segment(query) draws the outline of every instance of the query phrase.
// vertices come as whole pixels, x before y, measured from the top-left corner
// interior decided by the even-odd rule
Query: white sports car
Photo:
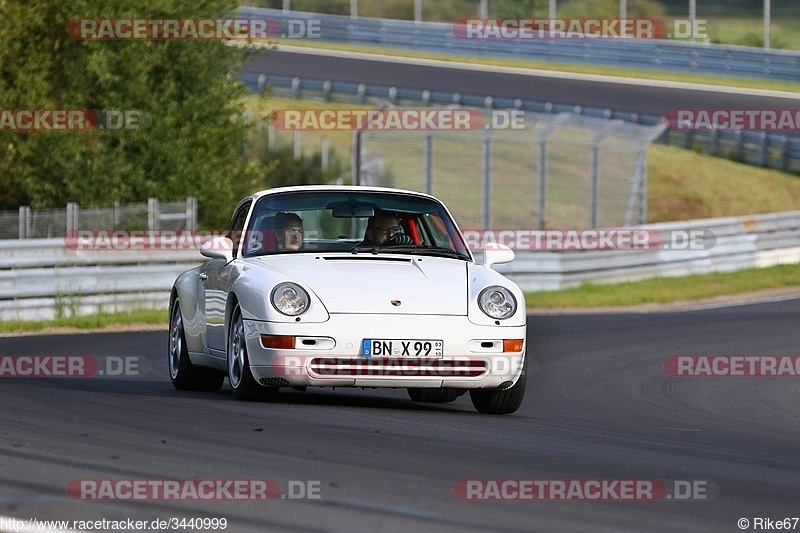
[[[404,387],[413,401],[450,402],[469,390],[473,406],[482,413],[503,414],[515,412],[522,403],[526,381],[526,314],[522,290],[490,267],[513,260],[514,252],[501,245],[487,245],[483,265],[476,265],[460,231],[444,205],[430,195],[394,189],[338,186],[282,187],[253,194],[239,202],[226,235],[205,241],[200,252],[211,260],[180,275],[172,288],[170,302],[169,370],[172,382],[177,389],[219,390],[226,375],[236,399],[267,399],[276,395],[281,387]]]

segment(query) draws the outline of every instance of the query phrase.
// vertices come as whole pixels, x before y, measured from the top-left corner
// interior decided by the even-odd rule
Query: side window
[[[251,203],[249,202],[244,205],[236,212],[230,229],[227,235],[233,240],[233,248],[232,250],[234,258],[238,257],[239,247],[245,224],[246,218],[250,208]]]

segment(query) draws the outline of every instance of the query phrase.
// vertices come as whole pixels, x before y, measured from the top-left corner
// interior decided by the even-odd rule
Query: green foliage
[[[567,18],[608,18],[619,17],[620,0],[570,0],[558,5],[557,16]],[[658,0],[627,0],[627,18],[665,18],[666,12],[664,7]]]
[[[191,18],[224,16],[235,8],[234,0],[109,0],[101,3],[91,0],[0,0],[0,109],[63,109],[136,110],[148,114],[152,122],[140,131],[56,131],[0,132],[0,209],[20,206],[61,207],[71,200],[86,205],[141,201],[152,196],[168,201],[192,195],[198,196],[202,223],[212,226],[225,223],[234,202],[254,189],[257,171],[241,154],[246,131],[240,103],[245,89],[236,75],[227,76],[245,60],[244,52],[217,41],[78,41],[66,34],[68,21],[78,18]]]
[[[287,186],[323,184],[331,182],[343,175],[344,167],[342,160],[333,150],[329,150],[329,161],[328,170],[322,171],[322,156],[320,152],[310,154],[303,154],[295,160],[293,147],[289,144],[277,146],[273,151],[268,148],[266,128],[261,128],[251,136],[248,142],[248,150],[250,157],[260,164],[262,169],[258,183],[259,189]]]

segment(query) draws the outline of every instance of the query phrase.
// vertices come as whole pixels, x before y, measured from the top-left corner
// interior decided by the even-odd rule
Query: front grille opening
[[[289,382],[284,378],[263,378],[259,380],[260,384],[266,387],[279,387],[288,386]]]

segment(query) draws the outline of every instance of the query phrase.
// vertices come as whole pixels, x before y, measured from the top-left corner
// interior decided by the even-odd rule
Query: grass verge
[[[531,293],[526,293],[526,303],[529,308],[583,308],[632,306],[645,304],[700,300],[721,296],[741,294],[760,290],[793,287],[800,289],[800,265],[778,265],[773,267],[749,269],[728,273],[704,274],[670,278],[660,278],[609,285],[583,285],[576,288],[563,290]]]
[[[672,278],[660,278],[609,285],[585,285],[571,289],[530,293],[526,293],[526,304],[528,308],[545,309],[587,309],[603,307],[620,307],[672,302],[695,301],[722,296],[740,295],[756,291],[796,287],[800,293],[800,265],[779,265],[773,267],[743,270],[738,272],[695,275]],[[166,326],[168,319],[166,310],[140,310],[127,313],[113,313],[65,318],[49,321],[0,321],[0,333],[32,333],[44,331],[60,333],[94,330],[130,330],[145,326]]]
[[[0,333],[13,333],[34,332],[48,330],[63,330],[67,332],[77,330],[90,330],[118,328],[123,329],[132,329],[145,325],[166,325],[168,321],[167,310],[157,310],[147,309],[127,312],[109,313],[104,313],[92,315],[67,317],[50,320],[22,320],[0,321]]]

